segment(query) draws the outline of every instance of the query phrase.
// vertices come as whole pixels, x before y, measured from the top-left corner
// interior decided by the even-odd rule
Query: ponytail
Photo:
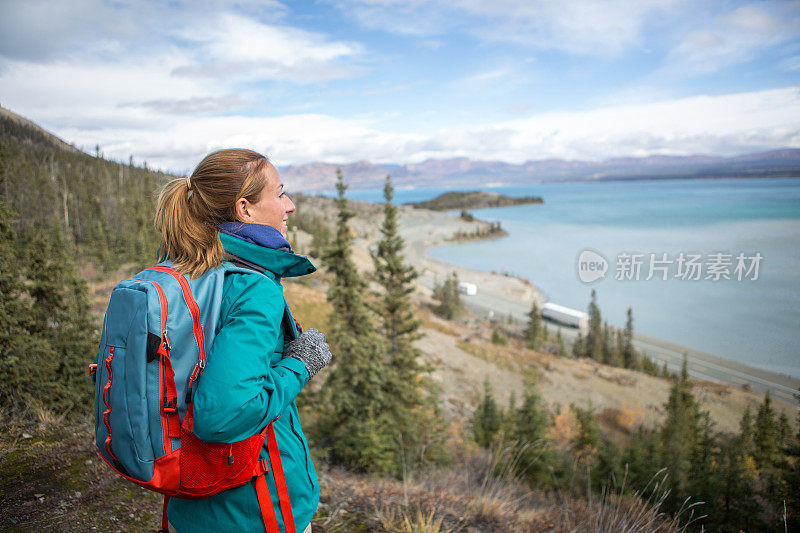
[[[236,220],[235,207],[236,200],[243,197],[254,203],[259,201],[261,193],[267,181],[265,172],[269,163],[267,158],[251,150],[231,149],[211,153],[203,159],[188,179],[180,178],[168,182],[159,193],[154,223],[163,240],[159,261],[169,258],[180,272],[195,278],[225,261],[225,252],[218,234],[218,225],[223,222]]]

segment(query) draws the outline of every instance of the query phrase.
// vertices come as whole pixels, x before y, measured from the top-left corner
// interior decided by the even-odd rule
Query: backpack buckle
[[[172,398],[165,398],[165,403],[163,411],[167,413],[172,413],[176,412],[177,406],[177,396]]]

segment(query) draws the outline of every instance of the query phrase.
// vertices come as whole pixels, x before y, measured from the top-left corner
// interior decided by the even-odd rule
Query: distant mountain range
[[[318,162],[280,168],[281,173],[293,191],[314,192],[334,190],[336,170],[341,169],[351,189],[372,189],[381,188],[387,175],[391,175],[395,188],[432,187],[464,189],[489,185],[519,185],[546,182],[567,181],[696,178],[781,177],[800,176],[800,149],[786,148],[731,157],[721,157],[708,155],[628,157],[597,161],[546,159],[514,164],[498,161],[473,160],[468,158],[430,159],[421,163],[398,165],[379,164],[363,161],[340,165]],[[25,127],[27,137],[69,152],[79,153],[78,149],[45,130],[36,124],[0,106],[0,118]]]
[[[800,149],[789,148],[731,157],[721,157],[708,155],[631,157],[610,159],[602,162],[553,159],[530,161],[520,164],[514,164],[497,161],[484,161],[465,158],[431,159],[417,164],[395,165],[381,165],[364,161],[340,165],[318,162],[281,168],[281,173],[295,190],[320,191],[334,189],[336,169],[340,168],[352,189],[372,189],[381,187],[388,173],[396,187],[446,187],[460,188],[493,185],[519,185],[545,182],[566,181],[653,179],[676,179],[765,177],[783,177],[800,176]]]

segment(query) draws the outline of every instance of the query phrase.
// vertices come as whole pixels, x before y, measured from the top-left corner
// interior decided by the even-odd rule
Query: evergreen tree
[[[529,319],[525,331],[525,339],[527,344],[530,349],[537,349],[539,344],[542,331],[542,321],[540,312],[536,300],[534,300],[530,311],[528,314]]]
[[[581,331],[579,330],[575,340],[572,347],[572,356],[575,358],[580,358],[585,356],[585,350],[584,346],[586,342]]]
[[[505,335],[497,327],[492,330],[491,342],[494,344],[503,346],[507,345],[508,341]]]
[[[403,252],[404,242],[398,233],[397,209],[392,202],[394,192],[390,177],[387,176],[384,191],[384,219],[381,229],[382,236],[372,257],[375,269],[374,278],[383,290],[376,307],[380,318],[379,332],[385,341],[387,353],[386,370],[387,393],[394,399],[390,409],[391,425],[399,436],[398,449],[405,455],[410,449],[413,461],[426,460],[421,455],[423,450],[430,455],[434,451],[419,439],[426,435],[424,428],[431,420],[429,412],[437,410],[438,406],[430,402],[431,396],[425,394],[426,381],[422,378],[423,366],[419,363],[420,353],[413,343],[422,336],[418,331],[421,321],[415,318],[410,296],[415,289],[413,283],[417,276],[415,269],[404,263]],[[398,456],[398,464],[403,459]]]
[[[556,342],[558,349],[558,355],[562,357],[567,357],[567,352],[561,332],[560,326],[557,330]]]
[[[433,290],[433,296],[439,303],[436,310],[440,315],[449,320],[456,318],[463,309],[463,304],[460,297],[459,288],[459,284],[457,275],[453,270],[442,285],[436,284]]]
[[[578,434],[575,438],[572,444],[573,448],[577,453],[594,454],[601,441],[600,434],[595,421],[593,409],[584,409],[572,404],[571,408],[575,413],[578,424]]]
[[[0,201],[0,259],[3,267],[0,273],[0,383],[0,405],[17,415],[22,415],[33,406],[52,409],[63,415],[80,406],[76,413],[85,414],[91,398],[91,385],[85,374],[87,360],[96,347],[95,331],[89,315],[86,284],[78,276],[57,230],[53,232],[28,230],[24,239],[17,237],[11,226],[11,215]]]
[[[755,419],[753,435],[754,447],[754,459],[758,467],[762,469],[769,468],[776,464],[779,458],[781,450],[778,438],[778,429],[776,419],[775,412],[771,405],[771,399],[769,391],[765,395],[764,400],[757,413]]]
[[[779,438],[779,429],[774,408],[771,405],[771,399],[769,391],[765,394],[764,400],[756,414],[753,432],[754,452],[753,457],[755,464],[759,470],[760,495],[776,509],[782,507],[780,486],[781,476],[780,468],[783,458],[783,451]],[[774,522],[780,513],[774,513],[768,518],[768,522]]]
[[[800,531],[800,488],[800,445],[800,411],[798,411],[797,420],[797,432],[789,442],[785,452],[786,456],[786,465],[782,474],[782,494],[783,499],[786,503],[787,513],[787,529],[790,531]],[[795,394],[795,398],[800,402],[800,389],[798,389],[798,394]]]
[[[753,460],[742,454],[739,447],[742,439],[741,434],[735,438],[729,439],[722,443],[718,459],[720,472],[717,487],[718,494],[715,507],[709,510],[709,517],[706,523],[709,530],[737,532],[742,531],[756,531],[761,530],[763,525],[760,520],[760,507],[753,489],[755,479],[750,476],[756,473],[748,468],[748,463]]]
[[[633,324],[632,309],[628,307],[626,324],[623,332],[621,353],[623,366],[626,368],[636,369],[638,367],[637,362],[637,356],[633,344]]]
[[[622,462],[627,468],[628,485],[632,490],[639,491],[643,498],[649,497],[651,493],[645,492],[646,488],[651,487],[650,482],[652,478],[662,467],[660,448],[661,442],[659,433],[639,427],[633,434],[628,445],[622,455]]]
[[[754,457],[755,453],[755,445],[753,429],[753,419],[750,407],[751,406],[747,405],[740,421],[739,428],[740,428],[738,442],[738,447],[743,457]]]
[[[702,412],[700,415],[696,445],[692,455],[689,473],[688,491],[694,502],[702,502],[702,506],[698,510],[701,514],[714,515],[717,509],[717,500],[719,492],[719,484],[717,464],[718,446],[713,430],[713,425],[708,412]]]
[[[588,310],[589,320],[589,325],[588,330],[584,344],[585,356],[591,358],[598,360],[602,360],[603,352],[603,342],[602,319],[599,307],[597,301],[596,291],[593,289],[591,293],[591,299]]]
[[[522,404],[513,414],[512,430],[510,436],[516,444],[516,448],[519,459],[517,466],[520,474],[532,484],[549,482],[548,468],[552,463],[552,454],[547,437],[547,431],[549,427],[549,416],[541,404],[541,400],[534,386],[529,384],[526,389]]]
[[[500,429],[503,423],[503,415],[496,402],[491,385],[487,379],[484,383],[484,390],[483,397],[473,416],[472,432],[476,443],[482,447],[487,448],[491,446],[495,436]]]
[[[661,430],[661,445],[664,464],[668,471],[668,479],[671,489],[665,500],[665,509],[675,512],[680,506],[681,502],[688,496],[689,480],[692,459],[698,439],[700,415],[699,407],[694,398],[688,377],[687,360],[684,356],[681,374],[672,386],[668,400],[665,405],[666,417]]]
[[[601,361],[605,364],[616,366],[621,366],[621,361],[616,357],[611,338],[611,330],[607,322],[604,322],[602,332],[603,337],[602,344],[602,352]]]
[[[319,431],[323,446],[329,450],[332,461],[358,471],[390,472],[396,468],[395,432],[389,415],[394,399],[388,394],[385,346],[376,332],[374,321],[363,298],[366,285],[352,261],[352,237],[348,222],[355,214],[349,209],[345,194],[346,186],[341,172],[337,170],[338,212],[335,238],[324,254],[323,261],[333,278],[328,293],[328,299],[333,305],[328,338],[334,357],[325,386],[321,389],[324,412],[319,423]]]

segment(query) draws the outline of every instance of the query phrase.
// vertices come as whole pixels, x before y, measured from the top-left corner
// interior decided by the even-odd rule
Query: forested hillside
[[[0,305],[0,419],[26,419],[87,413],[91,400],[91,388],[85,374],[86,362],[96,349],[99,334],[97,320],[90,313],[86,281],[78,275],[78,266],[90,262],[108,271],[126,263],[136,266],[155,256],[158,240],[151,221],[155,192],[167,176],[131,165],[124,165],[88,155],[70,146],[25,120],[4,110],[0,116]]]
[[[126,261],[140,261],[144,258],[154,256],[158,241],[152,222],[154,203],[158,188],[169,176],[130,164],[126,165],[103,159],[99,152],[93,157],[71,147],[27,121],[4,110],[0,115],[0,200],[12,214],[12,227],[19,236],[38,234],[53,240],[60,234],[65,246],[79,254],[96,258],[105,268],[112,268]]]

